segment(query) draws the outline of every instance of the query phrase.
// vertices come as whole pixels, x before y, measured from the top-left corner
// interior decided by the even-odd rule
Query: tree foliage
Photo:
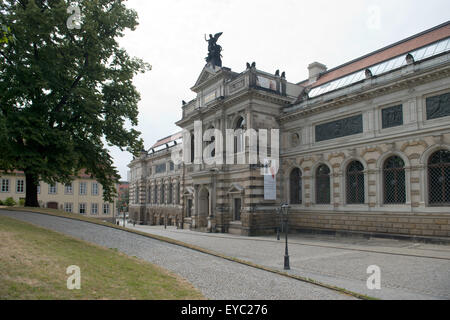
[[[134,30],[138,24],[136,12],[126,7],[123,0],[83,0],[70,2],[61,0],[0,0],[0,23],[3,29],[10,31],[13,41],[0,42],[0,170],[23,170],[27,176],[27,205],[37,204],[37,195],[32,196],[28,191],[40,180],[50,183],[58,182],[65,183],[71,181],[81,168],[93,176],[104,186],[105,201],[111,201],[115,192],[115,185],[119,176],[106,146],[116,146],[137,155],[142,148],[139,132],[133,129],[137,124],[139,94],[132,82],[134,76],[149,69],[149,65],[138,59],[130,56],[117,42],[127,29]],[[81,28],[68,29],[68,19],[72,16],[68,9],[69,5],[77,5],[81,12]]]

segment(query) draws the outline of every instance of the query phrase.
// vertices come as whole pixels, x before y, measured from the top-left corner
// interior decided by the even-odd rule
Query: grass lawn
[[[129,257],[113,249],[104,248],[70,237],[26,223],[5,217],[0,217],[0,300],[11,299],[96,299],[155,299],[159,300],[172,299],[204,299],[201,293],[185,280],[159,267],[133,257]],[[80,266],[81,272],[81,290],[68,290],[66,285],[68,277],[65,270],[72,265]]]

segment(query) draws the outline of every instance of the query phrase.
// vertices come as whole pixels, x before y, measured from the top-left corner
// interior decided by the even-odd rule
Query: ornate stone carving
[[[384,129],[403,125],[403,109],[402,105],[396,105],[398,106],[394,106],[386,108],[382,110],[382,128]]]
[[[444,94],[427,98],[426,101],[426,108],[427,118],[428,120],[435,119],[447,116],[450,116],[450,92],[445,94]]]
[[[337,138],[357,134],[363,132],[363,122],[362,115],[358,115],[356,116],[350,117],[327,123],[315,126],[316,140],[318,142]]]

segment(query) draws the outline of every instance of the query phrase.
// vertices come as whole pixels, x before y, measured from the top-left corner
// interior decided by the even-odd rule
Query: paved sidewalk
[[[374,238],[370,239],[341,237],[297,235],[289,235],[289,250],[291,271],[289,272],[370,296],[386,299],[450,299],[450,246],[415,243],[409,241]],[[179,230],[174,227],[148,226],[134,226],[130,224],[126,227],[148,233],[163,236],[188,243],[230,256],[249,261],[262,265],[282,270],[285,244],[283,234],[280,242],[274,236],[254,237],[243,237],[234,235],[203,233],[187,230]],[[372,265],[378,265],[381,270],[381,290],[369,290],[366,284],[368,277],[367,268]]]

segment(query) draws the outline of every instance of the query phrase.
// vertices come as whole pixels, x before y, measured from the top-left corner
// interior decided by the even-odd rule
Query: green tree
[[[131,81],[136,74],[149,70],[150,66],[139,59],[129,56],[125,50],[119,46],[117,39],[124,36],[126,29],[134,30],[138,24],[136,12],[126,7],[123,0],[82,0],[78,1],[46,0],[1,0],[0,5],[0,25],[11,31],[13,41],[0,43],[0,166],[0,170],[23,170],[26,177],[26,206],[38,207],[37,190],[38,181],[68,183],[83,168],[103,185],[105,201],[111,201],[116,192],[115,185],[119,177],[106,145],[118,147],[137,155],[143,146],[139,132],[134,129],[137,124],[139,94]],[[73,23],[74,11],[68,11],[69,5],[77,5],[81,13],[80,23]]]

